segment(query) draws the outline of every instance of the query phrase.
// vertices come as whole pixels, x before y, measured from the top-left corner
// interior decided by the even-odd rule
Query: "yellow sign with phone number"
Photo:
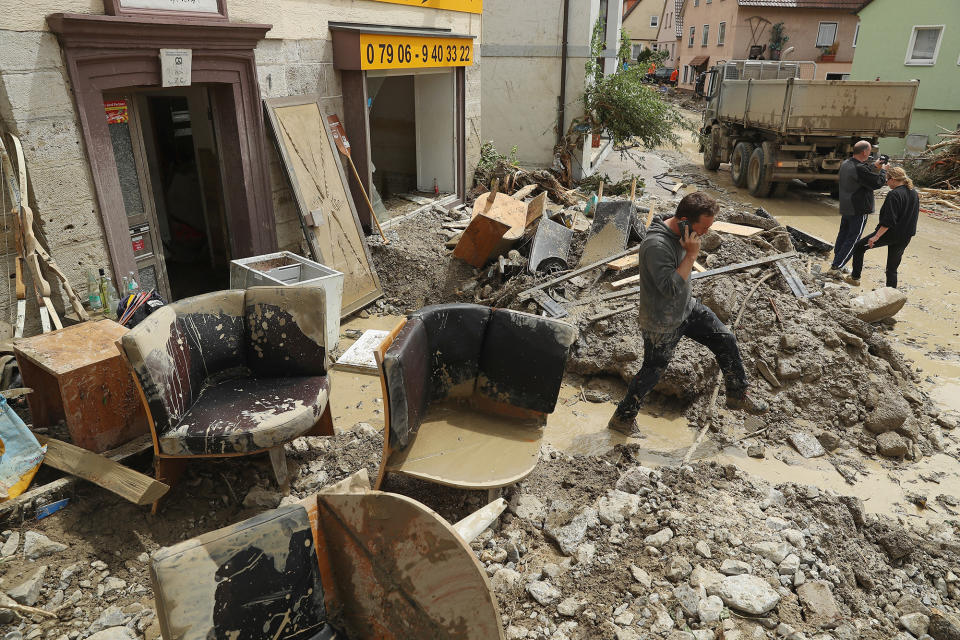
[[[482,8],[483,0],[378,0],[376,1],[430,8],[466,12],[477,14],[482,14]]]
[[[360,34],[361,70],[439,67],[473,66],[473,39],[377,34]]]

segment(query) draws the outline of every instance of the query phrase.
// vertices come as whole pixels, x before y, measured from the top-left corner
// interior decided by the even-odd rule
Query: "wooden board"
[[[489,259],[493,251],[501,241],[510,228],[509,224],[497,219],[491,218],[485,215],[477,215],[471,220],[470,224],[461,236],[453,253],[454,257],[458,258],[477,268],[483,267]]]
[[[639,265],[639,255],[630,255],[610,262],[606,264],[607,270],[620,271],[638,267]]]
[[[530,201],[527,206],[527,210],[525,226],[529,227],[542,216],[545,210],[546,196],[547,198],[546,192],[543,192]]]
[[[743,225],[720,221],[716,221],[711,225],[710,229],[720,232],[746,237],[754,235],[763,231],[764,229]]]
[[[344,282],[341,318],[384,295],[368,249],[335,143],[327,126],[327,117],[313,96],[265,99],[266,113],[296,201],[308,244],[315,260],[344,274]],[[317,221],[317,226],[307,225],[306,220]]]
[[[366,330],[358,340],[336,361],[335,368],[341,370],[352,371],[377,375],[377,366],[374,356],[374,352],[388,335],[389,331],[377,330]]]
[[[39,441],[48,447],[43,463],[52,467],[96,484],[138,505],[150,504],[159,499],[169,490],[169,486],[154,479],[122,465],[102,455],[96,454],[71,444],[57,440],[37,437]]]

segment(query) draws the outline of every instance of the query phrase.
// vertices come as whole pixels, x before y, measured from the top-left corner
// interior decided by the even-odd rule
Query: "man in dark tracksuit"
[[[834,249],[834,255],[829,275],[840,277],[841,271],[852,256],[854,244],[860,239],[866,224],[867,215],[874,211],[874,191],[886,183],[886,174],[879,160],[873,165],[880,171],[875,173],[867,162],[872,148],[870,141],[862,140],[854,144],[853,155],[842,163],[839,172],[839,211],[842,218]]]
[[[646,395],[655,387],[670,361],[680,339],[686,336],[705,346],[713,352],[724,375],[727,406],[757,414],[767,411],[767,404],[749,396],[746,391],[748,385],[736,339],[733,334],[710,309],[691,295],[690,274],[700,248],[700,238],[710,227],[719,208],[715,200],[703,192],[694,192],[681,199],[674,216],[664,221],[655,218],[648,231],[639,251],[639,320],[644,342],[643,365],[629,384],[627,392],[608,424],[608,428],[630,435],[639,435],[640,431],[635,419]]]
[[[891,188],[880,210],[878,226],[872,235],[863,238],[856,243],[853,253],[852,272],[845,280],[855,286],[859,286],[865,252],[869,249],[882,246],[888,246],[886,269],[886,286],[896,288],[898,284],[897,271],[904,252],[912,238],[916,233],[919,214],[919,197],[910,179],[902,168],[894,167],[888,171],[887,182]]]

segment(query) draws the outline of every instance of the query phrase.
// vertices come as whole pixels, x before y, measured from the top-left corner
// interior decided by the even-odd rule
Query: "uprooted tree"
[[[657,90],[644,82],[648,66],[641,65],[621,66],[613,73],[605,75],[601,64],[604,47],[602,23],[598,20],[595,26],[591,42],[591,56],[585,66],[586,86],[581,99],[585,112],[582,117],[574,119],[564,138],[564,142],[556,151],[563,168],[562,182],[569,183],[574,150],[581,146],[587,133],[607,136],[619,147],[643,146],[648,148],[668,144],[679,147],[680,140],[677,130],[684,129],[692,130],[691,126],[677,109],[660,98]],[[646,62],[662,66],[667,51],[652,52]]]

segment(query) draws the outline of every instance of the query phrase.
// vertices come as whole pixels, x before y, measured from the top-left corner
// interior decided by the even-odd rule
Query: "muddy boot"
[[[855,278],[850,275],[844,277],[844,280],[846,283],[856,287],[859,287],[861,283],[859,278]]]
[[[762,400],[752,397],[749,393],[745,392],[738,396],[727,396],[726,404],[727,408],[734,409],[738,409],[754,415],[759,415],[768,411],[769,407],[767,403]]]
[[[620,418],[615,414],[608,422],[607,428],[613,430],[630,437],[641,437],[640,430],[635,418],[628,419]]]

